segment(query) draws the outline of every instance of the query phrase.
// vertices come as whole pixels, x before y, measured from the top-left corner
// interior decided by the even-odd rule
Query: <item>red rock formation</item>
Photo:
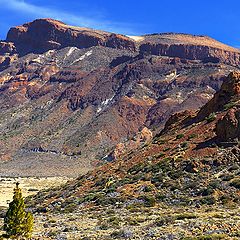
[[[217,123],[216,128],[216,133],[219,140],[224,141],[228,141],[233,140],[237,138],[238,140],[240,137],[240,109],[234,108],[228,111],[225,116],[220,119]]]
[[[151,141],[153,136],[151,130],[146,127],[144,127],[141,131],[136,134],[132,139],[126,142],[122,143],[122,142],[117,144],[114,149],[112,153],[110,153],[107,157],[107,159],[114,160],[115,160],[121,157],[125,154],[132,150],[134,150],[141,146],[141,145],[146,144],[146,143]]]
[[[195,112],[196,111],[192,111],[186,110],[184,111],[178,112],[174,114],[168,119],[162,132],[162,133],[166,133],[167,132],[175,126],[175,124],[179,125],[179,124],[183,123],[183,122],[188,120],[194,116]]]
[[[238,49],[232,48],[216,41],[208,37],[179,34],[162,34],[158,35],[146,36],[146,39],[140,45],[140,52],[145,53],[164,56],[174,57],[178,57],[184,59],[196,60],[200,60],[204,62],[220,62],[236,66],[238,66],[240,62],[240,52]]]
[[[19,159],[16,153],[31,155],[31,142],[37,140],[37,146],[50,151],[52,160],[60,158],[65,161],[65,155],[77,155],[75,163],[84,163],[88,158],[90,166],[95,160],[107,156],[116,144],[123,142],[124,146],[120,144],[118,151],[123,152],[143,144],[153,129],[155,133],[160,132],[165,122],[170,115],[181,110],[190,109],[196,110],[212,97],[215,91],[219,90],[223,77],[236,68],[225,64],[219,64],[214,58],[208,63],[183,58],[182,54],[175,58],[141,54],[133,51],[136,43],[125,36],[87,29],[68,26],[58,21],[49,20],[37,20],[19,27],[11,28],[7,38],[15,43],[5,42],[0,44],[1,53],[0,58],[0,81],[1,85],[0,110],[3,124],[0,130],[4,136],[0,142],[2,153],[0,160],[8,158]],[[230,97],[239,93],[239,85],[236,80],[231,89],[226,84],[226,89]],[[167,124],[171,130],[175,131],[174,123],[182,120],[179,114],[177,119],[171,118]],[[43,54],[30,54],[18,58],[16,47],[21,55],[30,52],[42,52],[53,48],[53,51],[48,51]],[[196,59],[198,54],[193,48],[186,53]],[[146,126],[150,130],[134,136]],[[209,108],[210,112],[217,106],[216,101]],[[205,130],[202,126],[198,130],[202,131],[205,139]],[[102,45],[86,49],[78,49],[95,45]],[[213,44],[207,43],[209,48],[214,48]],[[226,102],[221,100],[218,107]],[[189,115],[182,114],[183,120]],[[225,47],[221,47],[226,51],[232,51]],[[183,41],[182,45],[191,45]],[[17,57],[18,61],[12,62]],[[201,46],[199,42],[195,46]]]
[[[84,28],[74,27],[66,25],[62,22],[50,19],[39,19],[32,22],[25,24],[21,26],[14,27],[10,29],[7,35],[7,41],[13,42],[15,43],[20,54],[24,54],[32,52],[35,53],[42,53],[47,51],[51,49],[58,49],[69,46],[74,46],[80,48],[87,48],[93,46],[105,46],[109,47],[122,49],[135,50],[135,45],[133,40],[124,36],[101,31]]]
[[[202,120],[211,114],[211,113],[216,112],[223,109],[224,105],[236,100],[237,99],[239,99],[240,95],[240,73],[238,72],[231,72],[228,77],[226,77],[223,83],[221,88],[207,104],[202,108],[198,114],[197,119]]]

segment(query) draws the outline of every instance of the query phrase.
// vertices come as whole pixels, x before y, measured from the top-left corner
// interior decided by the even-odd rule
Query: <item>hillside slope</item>
[[[42,192],[28,199],[36,214],[41,220],[43,216],[51,216],[56,219],[76,216],[81,217],[83,225],[75,224],[77,231],[69,230],[67,235],[72,236],[86,237],[102,239],[118,239],[144,236],[144,239],[153,239],[157,237],[161,239],[238,239],[240,222],[239,215],[240,191],[239,179],[240,154],[239,141],[240,117],[239,113],[240,101],[240,73],[232,73],[225,80],[219,92],[199,111],[186,111],[173,115],[168,121],[163,131],[147,144],[136,150],[123,155],[121,159],[98,168],[63,186]],[[48,231],[54,226],[48,226],[44,231]],[[55,228],[56,234],[60,234],[61,230]],[[222,121],[229,122],[222,128]],[[84,225],[88,232],[82,231]],[[63,223],[63,229],[68,224]],[[233,135],[234,139],[228,136]]]
[[[39,19],[32,22],[9,29],[7,40],[0,43],[0,142],[0,175],[19,175],[30,176],[69,175],[76,176],[91,169],[107,160],[115,160],[127,145],[137,147],[145,142],[148,137],[136,137],[146,132],[148,136],[153,136],[161,130],[167,120],[172,114],[182,110],[196,110],[204,105],[220,87],[226,76],[232,71],[238,69],[239,51],[210,39],[195,36],[176,34],[145,36],[141,36],[142,41],[136,41],[129,37],[97,30],[68,26],[61,22],[50,19]],[[173,46],[180,43],[184,45],[183,51],[174,50],[174,54],[167,52],[154,52],[142,50],[145,41],[154,43],[159,36],[170,39],[166,44]],[[217,53],[220,48],[223,54],[218,57],[198,50],[201,38],[201,45]],[[122,151],[118,152],[119,146],[124,146]]]

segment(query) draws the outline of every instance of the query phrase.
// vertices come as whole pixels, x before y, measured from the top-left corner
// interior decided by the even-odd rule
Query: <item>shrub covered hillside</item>
[[[147,237],[144,228],[152,226],[155,235],[167,239],[168,234],[173,233],[176,238],[170,239],[238,239],[240,223],[238,206],[240,202],[240,148],[238,143],[240,124],[239,104],[240,96],[240,74],[232,73],[226,79],[220,91],[216,93],[213,99],[209,102],[198,112],[186,111],[173,115],[167,122],[163,131],[155,136],[151,142],[142,146],[137,151],[125,153],[121,159],[107,164],[61,187],[41,192],[34,197],[27,200],[37,214],[78,214],[85,217],[89,214],[95,219],[99,219],[102,212],[101,227],[99,222],[92,223],[94,227],[98,226],[99,236],[107,234],[113,238],[118,238],[127,234],[124,226],[129,226],[134,236],[140,236],[142,230]],[[113,211],[112,215],[105,214],[108,211]],[[118,231],[114,232],[115,227]],[[111,220],[108,216],[112,216]]]

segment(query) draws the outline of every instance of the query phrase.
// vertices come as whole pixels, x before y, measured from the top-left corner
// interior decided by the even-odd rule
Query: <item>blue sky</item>
[[[206,35],[210,36],[220,41],[236,47],[240,47],[240,0],[176,0],[137,0],[76,0],[0,0],[0,39],[5,39],[8,29],[12,26],[20,25],[26,22],[31,21],[37,18],[46,18],[46,17],[58,19],[72,25],[83,26],[111,31],[129,35],[136,35],[161,32],[179,32]]]

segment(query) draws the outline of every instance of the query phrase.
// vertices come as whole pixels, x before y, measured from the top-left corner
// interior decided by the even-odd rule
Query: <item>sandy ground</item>
[[[9,201],[11,201],[13,194],[13,190],[15,186],[15,183],[18,182],[20,183],[20,187],[22,190],[24,198],[25,197],[35,194],[40,190],[44,189],[58,186],[63,184],[67,182],[71,178],[63,177],[51,177],[41,178],[35,177],[37,178],[31,177],[22,178],[20,177],[14,178],[4,177],[0,177],[0,207],[7,206],[8,206]]]

